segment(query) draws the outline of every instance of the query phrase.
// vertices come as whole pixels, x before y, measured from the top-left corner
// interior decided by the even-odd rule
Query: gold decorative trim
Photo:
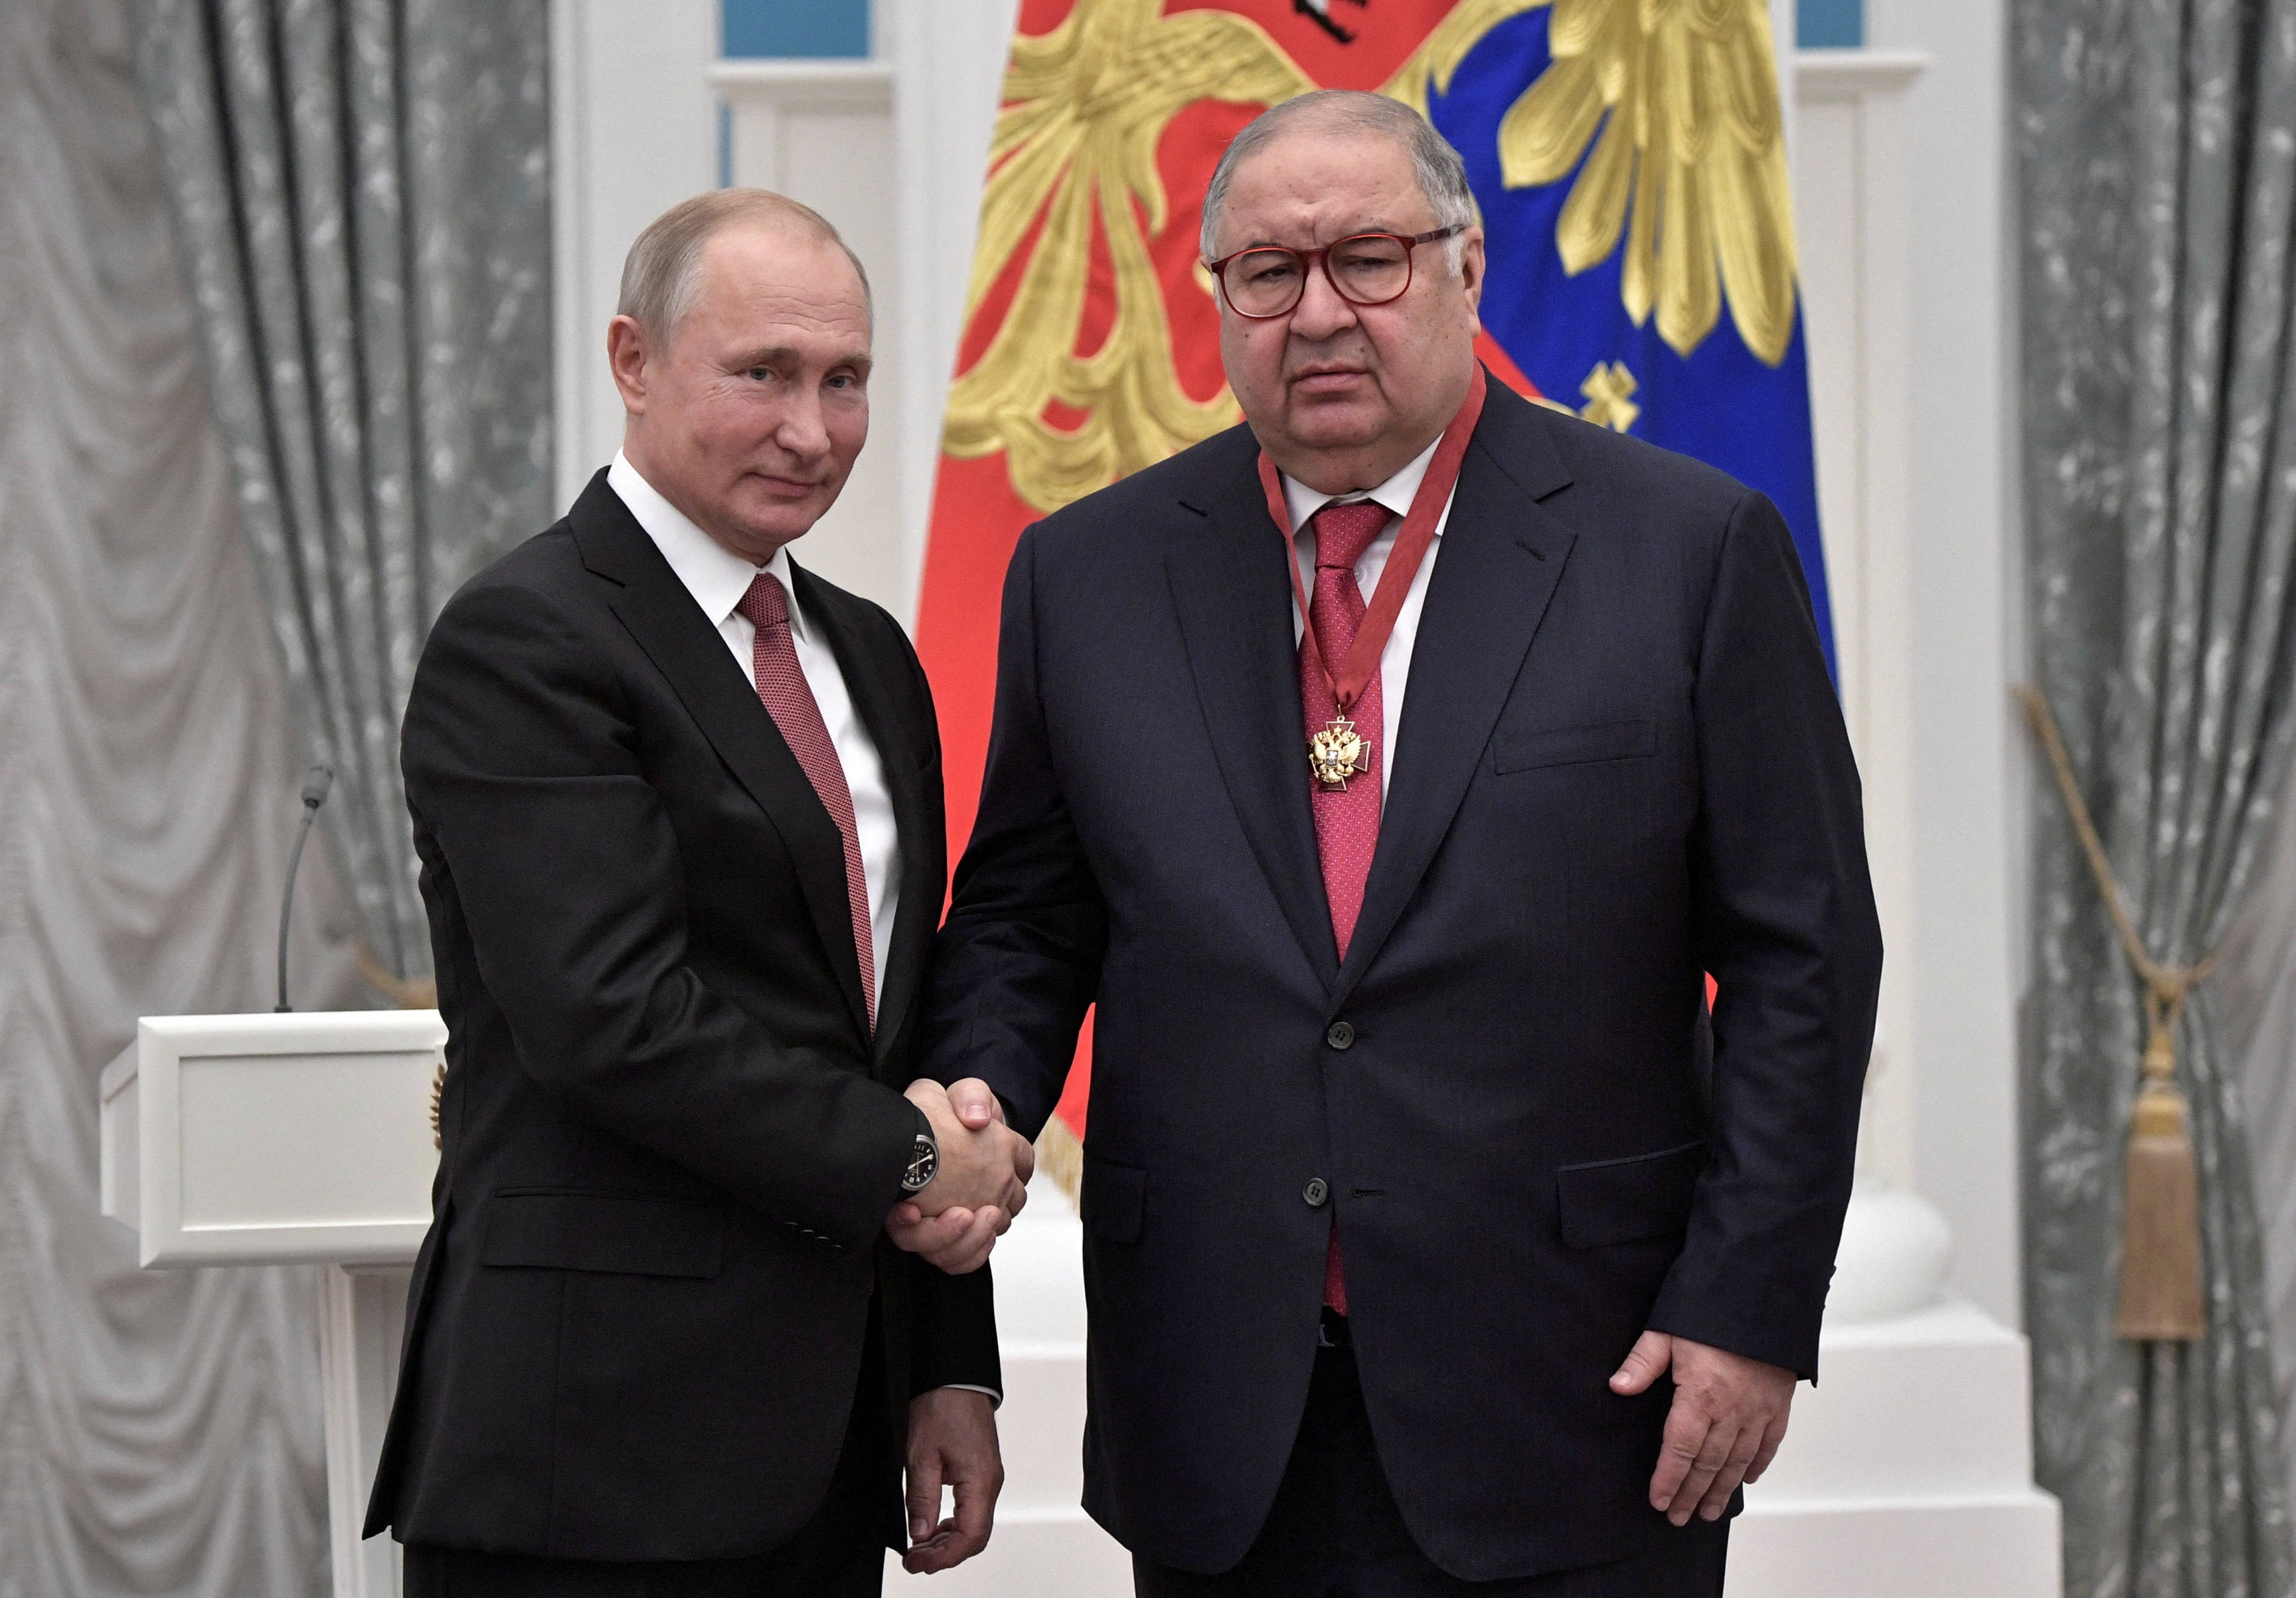
[[[1624,362],[1597,362],[1579,390],[1587,401],[1578,413],[1582,418],[1622,433],[1629,431],[1640,416],[1642,408],[1631,400],[1639,386]]]

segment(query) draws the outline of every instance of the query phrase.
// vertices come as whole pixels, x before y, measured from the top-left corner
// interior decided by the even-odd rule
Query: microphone
[[[316,764],[307,770],[300,795],[304,811],[291,855],[280,916],[277,958],[278,999],[274,1013],[291,1013],[292,1008],[288,999],[289,935],[294,884],[304,848],[319,809],[327,796],[335,776],[331,768]]]

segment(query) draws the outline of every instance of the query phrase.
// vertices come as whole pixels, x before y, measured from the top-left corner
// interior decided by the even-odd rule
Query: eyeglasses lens
[[[1248,251],[1228,262],[1223,272],[1223,284],[1232,307],[1248,317],[1274,317],[1292,309],[1303,294],[1308,268],[1306,259],[1293,251],[1274,247]],[[1398,239],[1374,235],[1341,240],[1330,247],[1326,259],[1329,278],[1341,294],[1357,304],[1379,304],[1398,297],[1409,284],[1409,252]]]

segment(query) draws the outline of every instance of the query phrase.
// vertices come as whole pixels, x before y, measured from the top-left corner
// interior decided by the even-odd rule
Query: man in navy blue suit
[[[1788,529],[1767,500],[1716,471],[1524,401],[1486,380],[1473,356],[1483,246],[1459,158],[1414,112],[1373,95],[1319,93],[1269,111],[1236,138],[1207,194],[1202,255],[1221,294],[1223,361],[1247,423],[1045,520],[1020,540],[1005,588],[996,716],[981,803],[927,994],[927,1070],[988,1083],[1014,1127],[1034,1135],[1054,1108],[1087,1005],[1099,1006],[1082,1204],[1091,1322],[1086,1506],[1134,1553],[1140,1593],[1281,1598],[1712,1598],[1721,1591],[1728,1514],[1784,1436],[1794,1380],[1815,1376],[1822,1307],[1848,1196],[1881,960],[1853,762]]]

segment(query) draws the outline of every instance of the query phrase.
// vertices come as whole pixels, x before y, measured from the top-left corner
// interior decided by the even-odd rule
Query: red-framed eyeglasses
[[[1306,251],[1275,245],[1256,245],[1205,264],[1230,309],[1246,319],[1272,320],[1291,314],[1302,298],[1310,266],[1318,262],[1335,292],[1354,304],[1366,306],[1386,303],[1402,296],[1411,284],[1413,252],[1417,245],[1447,239],[1465,230],[1464,225],[1454,225],[1412,235],[1371,233],[1352,235]]]

